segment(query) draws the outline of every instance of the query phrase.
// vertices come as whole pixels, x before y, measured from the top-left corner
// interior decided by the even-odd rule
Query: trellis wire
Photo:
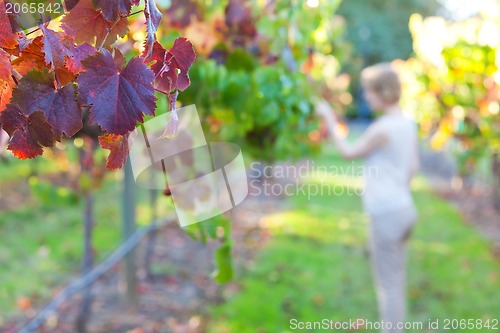
[[[176,221],[174,218],[164,219],[162,222],[154,222],[147,226],[138,229],[107,258],[100,264],[93,269],[87,274],[77,279],[71,283],[63,290],[49,303],[27,324],[18,333],[32,333],[37,331],[40,327],[48,318],[51,314],[55,312],[60,305],[64,302],[87,286],[91,284],[114,266],[129,252],[136,247],[139,242],[145,235],[154,230],[165,226]]]

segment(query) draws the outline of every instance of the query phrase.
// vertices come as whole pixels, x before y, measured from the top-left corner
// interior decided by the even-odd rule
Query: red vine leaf
[[[9,102],[12,96],[12,90],[15,85],[14,81],[11,78],[10,82],[8,81],[4,81],[0,80],[0,113],[4,110],[6,106]]]
[[[181,71],[178,76],[177,81],[177,88],[181,91],[183,91],[189,87],[191,82],[189,76],[187,72],[181,70]]]
[[[2,129],[4,129],[10,136],[21,127],[26,116],[26,114],[21,111],[17,105],[10,104],[0,115],[0,122],[2,125]]]
[[[80,0],[78,4],[66,15],[63,17],[61,25],[66,33],[74,37],[77,44],[88,43],[93,44],[95,39],[95,44],[99,46],[101,45],[106,46],[110,45],[116,41],[118,37],[123,37],[127,34],[129,26],[129,21],[125,18],[120,17],[116,22],[108,22],[103,15],[102,11],[94,9],[91,0]]]
[[[20,36],[18,40],[19,46],[19,51],[22,51],[27,48],[34,39],[31,39],[27,38],[26,34],[22,33],[19,33]],[[18,52],[16,55],[19,56]]]
[[[11,150],[16,157],[23,160],[29,158],[33,158],[43,154],[43,147],[52,147],[55,142],[55,136],[51,125],[42,111],[36,111],[27,116],[17,105],[9,104],[4,112],[0,113],[0,121],[3,125],[3,129],[11,136],[10,142],[7,150]]]
[[[73,52],[72,49],[75,49],[73,39],[69,36],[62,35],[46,28],[46,35],[37,37],[30,40],[26,39],[26,46],[20,53],[19,57],[12,62],[13,67],[19,74],[24,75],[33,69],[41,70],[45,68],[55,69],[60,85],[64,86],[75,79],[75,73],[64,67],[65,57],[72,56]],[[52,64],[52,66],[47,65]]]
[[[48,121],[52,126],[56,139],[60,140],[63,133],[68,137],[71,137],[79,131],[83,126],[82,121],[81,110],[76,101],[76,89],[74,84],[69,84],[57,90],[54,84],[55,78],[54,73],[49,73],[46,68],[41,71],[33,70],[27,73],[20,81],[18,85],[13,91],[11,103],[16,105],[25,113],[29,115],[38,110],[42,110],[45,114]]]
[[[99,137],[99,143],[103,149],[110,150],[110,154],[107,158],[106,168],[112,170],[121,169],[125,165],[129,152],[129,145],[128,143],[129,133],[123,135],[106,134]]]
[[[193,20],[198,21],[202,21],[202,10],[196,0],[171,0],[171,4],[166,11],[166,16],[169,26],[178,29],[183,29],[189,26]]]
[[[93,5],[97,9],[101,9],[102,12],[107,21],[114,22],[118,19],[119,16],[127,16],[130,12],[132,5],[131,0],[92,0]]]
[[[152,55],[145,60],[148,61],[155,61],[151,66],[151,70],[155,73],[155,83],[156,89],[166,94],[168,94],[176,88],[177,84],[177,72],[175,68],[171,67],[172,63],[171,62],[172,56],[167,58],[167,50],[159,43],[155,41],[153,48]]]
[[[76,75],[66,68],[60,68],[55,70],[56,75],[57,73],[58,87],[60,87],[64,86],[72,82],[74,82]]]
[[[15,85],[14,81],[11,74],[12,67],[10,61],[10,55],[6,52],[0,48],[0,112],[3,111],[10,100],[12,95],[12,91]]]
[[[196,54],[194,50],[193,46],[191,42],[185,38],[176,38],[172,47],[168,52],[173,55],[181,70],[188,71],[194,62],[196,58]]]
[[[45,67],[45,56],[43,52],[43,36],[38,36],[30,42],[28,46],[21,52],[19,58],[15,59],[12,63],[14,69],[22,75],[24,75],[33,69],[43,70],[41,69]]]
[[[5,2],[0,0],[0,47],[11,49],[14,49],[17,45],[17,34],[13,31],[11,23],[9,16],[6,11]]]
[[[66,11],[70,11],[77,5],[79,0],[64,0],[64,4],[66,9]]]
[[[114,49],[113,52],[113,59],[115,66],[119,69],[123,68],[126,64],[126,59],[122,53],[117,49]]]
[[[229,0],[228,4],[225,9],[225,22],[231,33],[237,35],[236,41],[240,43],[244,41],[247,38],[254,38],[257,34],[257,30],[255,24],[255,20],[253,17],[252,10],[250,7],[248,2],[244,0]]]
[[[66,66],[68,70],[75,74],[78,74],[84,70],[84,68],[81,61],[88,56],[95,53],[96,49],[88,43],[85,43],[75,47],[73,44],[71,54],[66,59]]]
[[[153,115],[156,108],[156,99],[153,86],[154,74],[144,63],[141,58],[133,57],[125,67],[119,66],[123,61],[116,61],[108,50],[102,49],[101,51],[84,59],[82,63],[86,69],[77,79],[79,96],[83,104],[93,105],[90,111],[90,121],[95,122],[105,131],[112,134],[122,135],[133,130],[138,122],[143,122],[143,114]]]
[[[51,64],[52,70],[59,68],[64,68],[66,61],[65,57],[71,54],[67,46],[63,45],[61,41],[64,35],[61,33],[54,32],[43,25],[40,26],[44,34],[43,39],[43,52],[45,55],[45,64],[47,65]]]
[[[196,58],[196,54],[190,41],[182,37],[176,39],[171,49],[167,50],[156,41],[153,47],[153,51],[151,56],[147,58],[147,61],[155,61],[151,68],[155,74],[155,84],[157,89],[167,94],[169,94],[177,89],[181,91],[185,90],[190,84],[188,72],[193,63]]]
[[[156,34],[162,19],[163,15],[158,9],[155,0],[145,0],[145,11],[147,30],[146,49],[146,53],[148,57],[152,54],[153,48],[156,38]]]

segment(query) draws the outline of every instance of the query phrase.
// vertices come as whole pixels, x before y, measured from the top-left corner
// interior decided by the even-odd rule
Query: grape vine
[[[183,91],[190,85],[189,70],[197,56],[189,39],[178,37],[169,50],[158,42],[156,36],[163,14],[158,10],[155,0],[125,0],[115,1],[93,0],[65,1],[66,13],[58,24],[54,21],[46,22],[41,18],[38,27],[28,33],[17,24],[18,15],[6,13],[6,0],[0,2],[0,126],[10,137],[7,148],[19,159],[29,159],[42,155],[45,148],[53,147],[56,142],[79,135],[86,125],[97,124],[100,129],[98,141],[103,149],[109,150],[107,169],[121,169],[128,155],[128,136],[146,116],[154,116],[157,105],[156,91],[167,95],[174,112],[178,91]],[[119,39],[127,35],[130,26],[129,17],[140,12],[145,16],[147,34],[143,44],[144,52],[139,56],[127,60],[120,50],[112,45]],[[175,134],[177,118],[175,114],[166,129]]]

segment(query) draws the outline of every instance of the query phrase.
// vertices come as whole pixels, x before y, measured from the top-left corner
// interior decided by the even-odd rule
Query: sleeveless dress
[[[388,134],[388,140],[386,144],[369,155],[365,161],[365,185],[362,198],[365,210],[370,220],[369,240],[370,252],[370,258],[378,304],[380,320],[385,322],[383,333],[404,332],[403,326],[406,315],[406,270],[407,242],[413,226],[417,220],[417,213],[409,187],[412,159],[416,157],[417,137],[417,126],[413,121],[402,115],[384,115],[378,120]]]
[[[373,216],[405,208],[409,208],[414,205],[411,193],[409,187],[409,182],[411,163],[414,156],[417,143],[417,126],[413,121],[403,115],[383,115],[378,121],[388,135],[388,142],[382,147],[376,150],[365,159],[364,176],[365,180],[365,184],[362,198],[365,210],[368,214]]]

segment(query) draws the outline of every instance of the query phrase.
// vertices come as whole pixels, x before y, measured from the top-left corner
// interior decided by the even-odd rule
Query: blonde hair
[[[365,68],[361,73],[361,81],[364,88],[372,91],[379,95],[384,102],[388,104],[393,104],[399,102],[401,95],[401,83],[397,72],[391,63],[381,63]]]

